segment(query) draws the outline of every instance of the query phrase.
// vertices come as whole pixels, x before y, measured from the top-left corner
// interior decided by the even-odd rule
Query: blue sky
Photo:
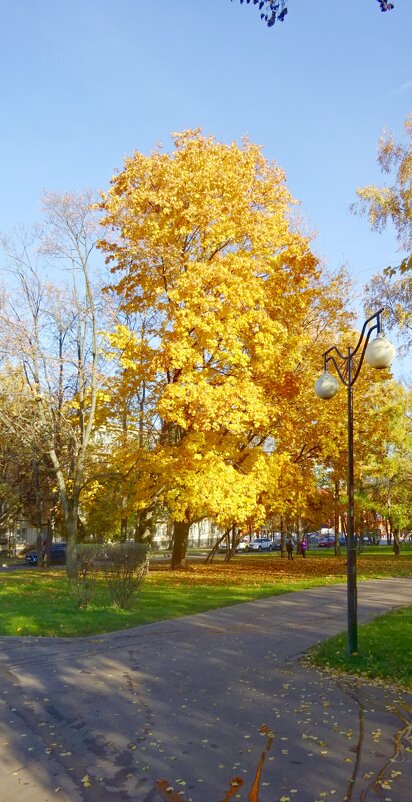
[[[267,158],[275,160],[284,168],[291,193],[302,202],[301,210],[307,225],[318,233],[314,248],[331,269],[345,263],[358,284],[350,303],[357,305],[362,285],[380,268],[400,259],[393,230],[381,235],[369,231],[367,220],[353,216],[349,210],[357,186],[383,181],[376,161],[377,141],[384,127],[402,138],[404,120],[412,107],[411,0],[395,0],[395,10],[382,15],[376,0],[289,0],[289,14],[285,22],[268,29],[253,6],[227,0],[23,0],[0,0],[1,31],[0,78],[2,103],[0,229],[33,222],[37,218],[39,198],[43,190],[68,191],[90,186],[105,189],[115,169],[136,149],[149,153],[158,142],[169,148],[169,132],[198,127],[222,141],[240,140],[243,135],[262,145]]]

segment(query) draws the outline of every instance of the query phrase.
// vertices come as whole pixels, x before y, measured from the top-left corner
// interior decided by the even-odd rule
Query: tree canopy
[[[391,186],[366,186],[356,190],[361,203],[353,209],[360,208],[361,213],[367,213],[372,230],[381,231],[389,222],[393,222],[400,248],[408,251],[408,256],[403,259],[398,267],[392,265],[386,270],[390,275],[398,270],[402,273],[412,270],[412,111],[406,119],[404,126],[407,142],[396,142],[393,132],[388,135],[385,131],[379,142],[378,159],[382,172],[388,175],[394,174],[394,180]]]
[[[412,112],[405,121],[406,142],[396,141],[393,133],[389,134],[384,132],[379,142],[378,159],[382,172],[391,178],[391,183],[381,186],[369,185],[356,190],[360,201],[352,206],[353,210],[367,215],[372,229],[381,232],[389,222],[393,224],[400,249],[404,250],[407,254],[398,265],[390,265],[380,274],[375,275],[367,287],[366,302],[367,310],[381,306],[385,307],[388,328],[398,328],[404,347],[410,349],[412,342],[411,332],[412,328]]]
[[[343,396],[329,406],[316,401],[312,389],[321,354],[334,339],[349,338],[345,276],[331,278],[322,270],[294,213],[294,204],[279,166],[267,162],[259,147],[250,143],[223,145],[195,130],[175,135],[175,152],[156,151],[148,157],[136,151],[116,177],[101,203],[107,235],[101,244],[118,282],[112,287],[129,322],[136,315],[146,326],[132,330],[127,320],[109,339],[120,368],[112,389],[117,399],[145,389],[144,427],[152,426],[145,440],[135,435],[119,445],[119,460],[128,465],[128,484],[134,476],[137,502],[149,504],[154,495],[167,508],[175,524],[175,538],[194,521],[209,516],[222,528],[266,520],[268,513],[291,517],[303,511],[313,487],[313,464],[339,458],[339,438],[334,439],[336,416],[345,400]]]
[[[338,520],[346,488],[346,401],[344,392],[325,404],[313,392],[313,383],[321,368],[321,354],[335,341],[343,352],[358,338],[346,306],[351,284],[344,269],[331,276],[318,261],[279,166],[266,160],[260,147],[249,142],[222,144],[198,130],[174,134],[174,148],[130,156],[97,205],[89,195],[46,195],[46,220],[40,239],[3,239],[12,282],[0,305],[0,354],[4,359],[0,379],[0,535],[23,510],[38,527],[53,516],[69,541],[73,568],[77,537],[150,540],[157,519],[173,538],[172,568],[183,566],[190,525],[207,518],[222,538],[230,531],[233,549],[242,533],[276,520],[276,529],[302,532],[298,522],[325,514]],[[407,450],[398,448],[404,441],[405,405],[386,372],[374,373],[365,363],[355,393],[357,513],[359,522],[387,507],[387,490],[378,469],[386,463],[391,474],[392,527],[404,529],[408,522]],[[97,239],[112,271],[113,285],[104,290],[90,260]],[[40,268],[69,267],[73,288],[50,282]]]

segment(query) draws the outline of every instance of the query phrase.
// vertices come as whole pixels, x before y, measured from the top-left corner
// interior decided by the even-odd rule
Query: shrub
[[[86,608],[93,597],[94,583],[97,572],[101,571],[105,580],[112,602],[122,609],[128,609],[132,604],[133,598],[141,586],[148,569],[148,546],[138,543],[115,543],[113,544],[79,544],[76,549],[77,555],[78,578],[75,584],[75,589],[80,607]]]
[[[95,582],[95,575],[97,567],[98,556],[101,549],[101,544],[79,544],[76,546],[77,566],[77,579],[72,582],[72,586],[80,608],[86,609],[93,598]]]
[[[112,602],[122,609],[128,609],[132,604],[133,598],[141,586],[148,569],[148,556],[149,550],[146,545],[139,543],[116,543],[104,546],[106,558],[102,562],[102,567]]]

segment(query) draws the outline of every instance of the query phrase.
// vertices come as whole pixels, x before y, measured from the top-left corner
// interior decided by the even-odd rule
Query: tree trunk
[[[303,533],[302,521],[300,516],[298,516],[297,523],[297,552],[296,550],[297,555],[301,555],[302,553],[301,544]]]
[[[46,540],[44,549],[42,545],[42,567],[48,567],[50,563],[50,551],[52,542],[53,532],[50,521],[49,519],[47,526],[47,531]]]
[[[65,524],[67,545],[66,556],[66,565],[67,575],[69,579],[77,579],[77,555],[76,551],[77,535],[78,509],[78,503],[71,503],[68,512],[67,516],[65,516]]]
[[[190,524],[188,521],[174,521],[174,538],[172,555],[171,560],[171,569],[187,568],[186,557]]]
[[[213,561],[214,557],[217,552],[219,547],[223,542],[226,538],[227,541],[229,530],[225,530],[224,534],[220,536],[214,544],[211,550],[206,557],[204,561],[205,563]]]
[[[393,552],[395,556],[399,556],[400,554],[400,543],[399,530],[397,533],[394,529],[393,534]]]
[[[37,567],[44,567],[43,552],[43,541],[40,528],[36,527],[37,530],[36,535],[36,539],[37,561]]]
[[[283,523],[282,521],[281,528],[281,558],[286,558],[287,556],[286,543],[286,533],[283,527]]]
[[[231,528],[228,529],[227,547],[225,556],[224,561],[229,562],[236,552],[236,548],[238,544],[237,535],[237,528],[234,523]]]
[[[139,512],[137,523],[135,530],[135,542],[142,543],[151,546],[153,535],[153,530],[155,502]]]
[[[334,486],[334,522],[335,544],[335,556],[339,556],[341,551],[339,542],[340,532],[339,498],[340,484],[338,479],[335,479]]]
[[[121,542],[125,542],[127,538],[127,528],[128,518],[124,516],[121,520],[120,537]]]
[[[385,526],[387,538],[387,545],[391,545],[392,543],[392,525],[391,520],[388,516],[385,520]]]

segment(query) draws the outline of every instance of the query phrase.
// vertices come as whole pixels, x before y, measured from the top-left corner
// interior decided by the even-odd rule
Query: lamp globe
[[[396,354],[396,350],[392,343],[380,332],[376,338],[368,343],[365,353],[365,361],[372,367],[379,369],[389,368]]]
[[[315,392],[320,398],[325,400],[333,398],[336,394],[339,388],[339,384],[336,378],[326,370],[317,380],[315,383]]]

